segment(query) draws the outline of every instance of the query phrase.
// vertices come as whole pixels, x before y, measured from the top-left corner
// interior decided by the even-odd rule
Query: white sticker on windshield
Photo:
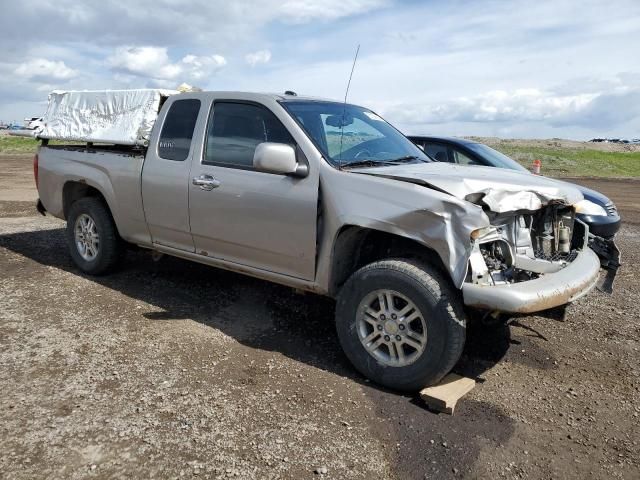
[[[380,117],[374,113],[369,111],[365,111],[362,113],[372,120],[379,121],[383,121],[381,117]]]

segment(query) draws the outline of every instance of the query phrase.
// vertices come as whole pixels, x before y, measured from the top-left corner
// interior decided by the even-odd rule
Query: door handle
[[[192,180],[193,185],[199,186],[201,190],[209,191],[220,186],[221,182],[212,176],[208,175],[201,175],[197,177],[194,177]]]

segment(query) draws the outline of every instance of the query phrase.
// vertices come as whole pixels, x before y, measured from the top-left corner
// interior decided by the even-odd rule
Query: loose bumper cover
[[[530,313],[544,310],[569,303],[585,295],[595,287],[599,278],[600,262],[599,257],[587,247],[580,251],[574,261],[561,270],[551,274],[546,274],[536,279],[518,283],[490,286],[465,283],[462,288],[464,303],[468,306],[495,311],[518,313]]]

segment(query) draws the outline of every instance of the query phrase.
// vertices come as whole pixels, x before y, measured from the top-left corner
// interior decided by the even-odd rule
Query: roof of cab
[[[185,94],[193,95],[192,94],[207,96],[212,95],[215,97],[219,96],[225,98],[239,97],[240,98],[248,99],[248,98],[257,100],[262,99],[262,100],[266,99],[278,101],[318,101],[340,103],[344,103],[339,100],[319,97],[284,94],[260,92],[238,91],[203,91],[201,92],[185,92]]]

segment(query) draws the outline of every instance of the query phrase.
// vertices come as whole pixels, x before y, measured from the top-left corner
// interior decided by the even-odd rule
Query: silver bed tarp
[[[136,89],[132,90],[69,91],[54,91],[50,93],[48,107],[44,117],[44,128],[36,134],[37,138],[128,145],[147,145],[152,128],[158,115],[163,99],[179,92],[174,90],[154,89]]]

